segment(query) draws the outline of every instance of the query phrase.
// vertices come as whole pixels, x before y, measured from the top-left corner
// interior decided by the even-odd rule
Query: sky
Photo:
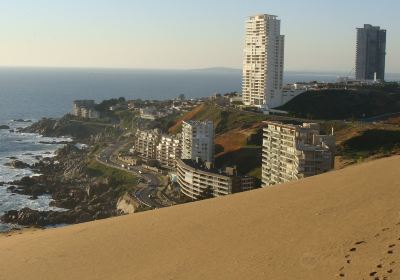
[[[214,67],[242,68],[242,63],[245,23],[246,18],[251,15],[265,13],[278,15],[282,21],[282,33],[286,35],[285,58],[285,69],[295,71],[334,71],[351,72],[354,67],[355,56],[356,28],[368,23],[387,29],[388,42],[387,51],[387,72],[400,73],[400,18],[398,14],[400,7],[400,0],[274,0],[122,0],[0,0],[0,66],[80,67],[131,68],[160,69],[192,69]]]

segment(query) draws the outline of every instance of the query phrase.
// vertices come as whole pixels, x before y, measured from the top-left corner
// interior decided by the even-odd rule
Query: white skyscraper
[[[251,16],[246,23],[246,35],[244,52],[243,75],[243,101],[245,105],[252,106],[273,108],[282,105],[283,69],[284,71],[284,36],[280,34],[280,21],[276,15],[261,15]]]
[[[213,122],[187,121],[189,122],[183,122],[182,129],[182,159],[190,159],[194,160],[198,158],[205,162],[214,162],[214,127]]]

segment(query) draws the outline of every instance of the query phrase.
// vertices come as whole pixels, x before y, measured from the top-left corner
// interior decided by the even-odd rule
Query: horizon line
[[[92,66],[35,66],[27,65],[29,66],[15,65],[0,65],[0,69],[42,69],[65,70],[116,70],[114,71],[123,70],[128,70],[157,71],[242,71],[241,68],[228,67],[222,66],[214,66],[199,68],[158,68],[124,67],[114,67]],[[323,70],[313,69],[309,70],[305,69],[288,69],[283,71],[285,72],[318,73],[332,73],[330,74],[346,73],[346,70]],[[385,74],[400,74],[400,72],[390,72],[390,71]],[[346,76],[351,76],[350,74]]]

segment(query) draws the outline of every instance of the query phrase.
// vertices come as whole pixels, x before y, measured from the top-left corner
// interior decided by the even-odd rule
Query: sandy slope
[[[140,214],[58,229],[19,235],[0,239],[0,279],[201,279],[400,279],[400,157],[392,157],[278,187]]]

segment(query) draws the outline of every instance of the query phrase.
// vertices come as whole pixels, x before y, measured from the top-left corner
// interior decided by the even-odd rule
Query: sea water
[[[4,129],[0,130],[0,182],[6,183],[0,187],[0,215],[9,210],[19,210],[26,207],[36,210],[61,210],[57,208],[49,207],[49,204],[52,200],[50,196],[42,196],[35,200],[31,200],[29,196],[13,194],[6,189],[11,185],[9,183],[27,176],[38,176],[31,169],[15,169],[5,165],[15,159],[31,165],[43,158],[48,157],[53,157],[57,149],[63,146],[62,144],[43,144],[43,142],[49,143],[72,140],[71,139],[43,137],[37,134],[25,133],[18,133],[17,130],[30,124],[23,122],[9,121],[0,123],[10,126],[10,129]],[[10,225],[0,224],[0,231],[4,231],[10,229]]]

